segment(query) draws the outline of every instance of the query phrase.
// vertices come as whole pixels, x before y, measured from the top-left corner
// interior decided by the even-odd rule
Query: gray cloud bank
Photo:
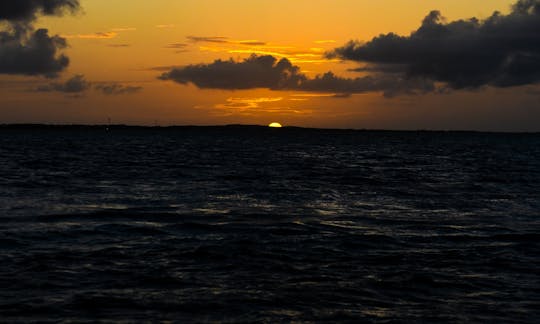
[[[162,74],[158,79],[169,80],[182,84],[191,83],[202,89],[216,89],[235,90],[264,88],[274,90],[284,90],[351,94],[381,91],[388,97],[403,93],[414,94],[435,91],[435,85],[431,82],[419,79],[410,80],[394,76],[386,76],[382,75],[353,78],[341,78],[331,72],[311,78],[302,73],[299,67],[294,65],[285,58],[279,60],[273,56],[267,55],[261,56],[253,55],[243,61],[225,60],[217,60],[209,64],[190,65],[183,67],[175,67]]]
[[[517,86],[538,83],[540,79],[540,0],[520,0],[513,5],[511,12],[507,15],[496,12],[484,21],[476,18],[446,22],[439,11],[432,11],[423,21],[419,29],[406,36],[402,36],[392,33],[378,36],[366,43],[352,41],[328,54],[329,57],[352,61],[367,63],[366,67],[358,68],[362,72],[368,71],[378,73],[400,73],[411,78],[418,77],[445,83],[454,89],[475,88],[487,85],[498,87]]]
[[[52,83],[36,88],[36,91],[41,92],[61,92],[69,94],[81,93],[87,90],[91,87],[91,83],[87,81],[83,75],[76,75],[63,83],[57,82]]]
[[[139,86],[128,86],[117,83],[109,83],[105,84],[100,84],[95,86],[95,89],[106,95],[115,95],[132,94],[140,92],[143,88]]]
[[[73,13],[80,9],[80,5],[78,0],[5,0],[0,2],[0,74],[41,75],[48,77],[57,77],[60,72],[66,69],[69,64],[69,58],[59,52],[67,46],[66,40],[58,35],[50,36],[47,29],[34,29],[33,22],[41,15],[62,15],[67,12]]]
[[[143,88],[139,86],[129,86],[114,82],[101,83],[93,85],[91,82],[87,81],[84,75],[79,74],[72,77],[64,82],[54,82],[34,88],[30,91],[37,92],[61,92],[70,95],[81,94],[93,88],[94,90],[106,95],[121,95],[139,93]]]

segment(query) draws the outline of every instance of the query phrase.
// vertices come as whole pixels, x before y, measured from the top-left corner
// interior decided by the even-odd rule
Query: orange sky
[[[473,17],[486,18],[496,10],[508,14],[512,1],[505,0],[383,0],[379,1],[347,0],[260,0],[256,1],[240,0],[157,0],[149,1],[127,0],[81,0],[82,9],[78,14],[59,17],[40,17],[35,24],[67,39],[70,47],[63,51],[70,59],[70,66],[54,81],[39,76],[0,75],[0,123],[70,123],[101,124],[111,118],[114,123],[176,125],[195,124],[199,125],[236,123],[265,124],[275,121],[288,125],[323,127],[413,129],[540,130],[540,93],[536,85],[507,88],[487,88],[385,98],[379,91],[335,98],[333,94],[290,90],[276,91],[267,89],[231,90],[199,89],[192,84],[184,85],[157,79],[168,67],[211,62],[217,59],[243,59],[254,53],[288,59],[310,78],[328,71],[347,78],[358,77],[358,72],[350,72],[358,63],[325,58],[324,53],[343,45],[349,40],[368,41],[379,34],[393,32],[406,36],[419,27],[424,17],[433,9],[440,10],[447,21]],[[92,87],[76,95],[53,91],[33,91],[36,87],[68,80],[75,75],[83,75]],[[93,87],[105,84],[116,84],[138,90],[108,96]]]

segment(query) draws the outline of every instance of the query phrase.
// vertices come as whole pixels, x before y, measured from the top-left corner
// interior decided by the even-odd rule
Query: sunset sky
[[[540,131],[540,2],[533,0],[510,1],[506,0],[272,0],[152,0],[24,0],[0,3],[0,123],[104,124],[110,118],[113,123],[148,125],[180,125],[267,124],[274,122],[296,126],[350,128],[490,130],[505,131]]]

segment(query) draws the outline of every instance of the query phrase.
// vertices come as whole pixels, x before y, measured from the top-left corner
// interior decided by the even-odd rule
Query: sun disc
[[[267,127],[274,128],[282,128],[282,125],[280,123],[274,122],[268,125],[270,126]]]

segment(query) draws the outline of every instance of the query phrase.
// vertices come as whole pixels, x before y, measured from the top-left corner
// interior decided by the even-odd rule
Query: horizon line
[[[195,125],[191,124],[179,125],[151,125],[129,124],[91,124],[69,123],[1,123],[0,129],[13,128],[107,128],[133,128],[156,129],[189,128],[243,128],[259,128],[270,129],[269,125],[255,124],[233,124]],[[482,130],[460,129],[425,129],[421,128],[415,129],[389,129],[367,128],[352,128],[320,127],[310,127],[290,125],[284,125],[281,129],[325,130],[328,131],[348,131],[371,132],[412,132],[467,133],[510,134],[540,134],[540,131],[504,131]],[[276,132],[280,129],[274,129]]]

